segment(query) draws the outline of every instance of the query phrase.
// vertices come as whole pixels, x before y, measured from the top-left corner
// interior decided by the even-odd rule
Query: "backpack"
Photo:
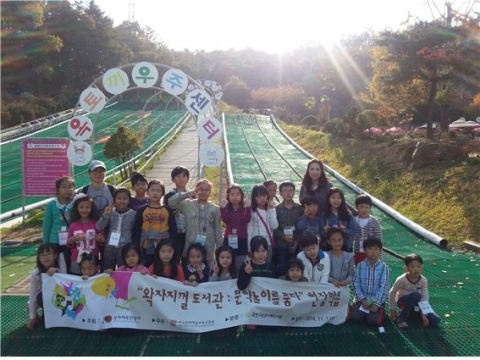
[[[106,184],[108,187],[112,196],[112,198],[114,198],[114,194],[115,190],[116,190],[114,186],[109,184]],[[86,185],[81,189],[81,193],[87,194],[90,185]]]

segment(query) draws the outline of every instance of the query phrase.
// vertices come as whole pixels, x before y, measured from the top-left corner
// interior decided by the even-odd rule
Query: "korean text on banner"
[[[277,326],[318,327],[326,323],[339,324],[345,322],[348,307],[349,291],[347,287],[337,288],[330,284],[293,282],[275,279],[253,278],[248,288],[242,291],[237,289],[236,280],[218,282],[204,283],[196,287],[187,286],[180,282],[164,278],[156,278],[138,273],[124,272],[114,272],[110,275],[103,274],[84,280],[77,276],[56,273],[53,277],[43,274],[43,299],[46,327],[67,327],[91,330],[98,330],[112,328],[133,328],[198,333],[221,329],[246,324]]]

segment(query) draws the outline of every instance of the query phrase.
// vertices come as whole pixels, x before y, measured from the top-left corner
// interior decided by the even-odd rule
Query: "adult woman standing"
[[[303,177],[299,197],[300,202],[306,197],[312,197],[318,205],[317,216],[321,216],[322,212],[324,211],[328,190],[333,186],[326,176],[322,162],[317,159],[311,159],[308,164],[306,171]]]

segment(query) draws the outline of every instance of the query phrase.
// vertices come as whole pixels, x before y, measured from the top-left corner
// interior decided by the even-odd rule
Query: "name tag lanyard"
[[[201,225],[202,227],[202,231],[197,231],[195,242],[198,243],[203,246],[206,246],[207,236],[206,234],[207,230],[206,224],[205,207],[207,205],[200,205],[197,201],[198,211],[198,215],[197,219],[198,225],[199,230]]]
[[[67,207],[67,205],[64,206],[63,209],[59,207],[59,203],[57,201],[57,207],[59,210],[66,225],[61,227],[61,230],[58,235],[59,237],[59,245],[63,246],[67,246],[68,232],[66,229],[69,227],[70,224],[65,214]]]
[[[238,249],[238,242],[237,227],[237,223],[238,219],[237,218],[238,212],[234,209],[232,213],[232,225],[231,232],[228,236],[228,245],[234,249]]]
[[[68,228],[70,224],[65,214],[67,207],[67,205],[66,205],[62,208],[58,207],[58,208],[62,216],[62,217],[65,222]],[[58,206],[58,204],[56,205]]]
[[[270,241],[270,245],[273,247],[276,246],[275,240],[274,240],[272,235],[271,234],[269,226],[263,218],[259,211],[256,212],[259,219],[263,225],[268,235]],[[258,230],[260,230],[260,226],[258,223]],[[268,217],[268,213],[267,211],[267,215]],[[268,218],[267,219],[268,221]],[[260,231],[259,232],[260,234]]]
[[[370,219],[368,219],[368,222],[364,225],[366,226],[361,226],[360,221],[360,219],[356,219],[357,224],[360,229],[361,233],[361,239],[359,243],[358,242],[359,248],[359,252],[363,253],[365,252],[363,246],[363,241],[366,240],[367,236],[365,229],[367,228],[370,222]]]
[[[233,210],[232,217],[232,222],[231,235],[237,235],[238,223],[238,212],[237,210]]]
[[[283,227],[284,231],[284,235],[288,235],[292,236],[294,235],[295,225],[296,224],[292,224],[291,217],[291,211],[287,209],[287,213],[286,220],[287,225],[286,225]],[[291,229],[291,234],[287,233],[285,233],[285,229],[287,229],[287,228]]]
[[[115,209],[114,210],[115,214],[117,214],[118,218],[118,222],[117,224],[116,231],[112,231],[110,234],[109,245],[118,246],[120,242],[121,233],[121,229],[123,220],[123,216],[128,213],[130,209],[126,212],[120,213]]]

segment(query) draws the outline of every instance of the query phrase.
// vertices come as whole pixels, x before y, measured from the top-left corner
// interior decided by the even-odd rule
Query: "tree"
[[[252,101],[252,106],[259,108],[271,108],[273,107],[287,114],[289,118],[294,118],[297,122],[301,119],[305,111],[305,103],[309,101],[305,97],[305,93],[303,89],[297,85],[289,85],[287,86],[283,86],[271,88],[262,88],[252,91],[251,95]],[[283,120],[287,121],[289,120],[285,119]]]
[[[223,88],[224,95],[223,100],[228,103],[236,106],[240,108],[248,108],[250,103],[250,90],[246,84],[246,83],[236,76],[232,76]]]
[[[117,47],[120,52],[125,58],[115,60],[122,63],[146,61],[144,60],[148,58],[150,62],[165,63],[169,63],[173,60],[171,53],[162,42],[156,42],[156,35],[152,29],[148,27],[143,28],[136,22],[125,21],[115,28],[115,35],[112,44]]]
[[[436,23],[419,23],[400,33],[394,33],[390,31],[383,32],[377,41],[378,45],[384,49],[384,61],[377,62],[376,85],[378,93],[386,95],[390,92],[404,93],[408,89],[415,89],[425,94],[422,99],[427,105],[426,121],[427,125],[427,137],[433,138],[433,109],[437,93],[456,74],[470,75],[474,70],[472,66],[471,53],[473,49],[472,44],[460,34],[459,29],[446,28]],[[380,95],[377,99],[381,102],[382,98]],[[383,71],[382,76],[378,76]]]
[[[60,51],[63,45],[61,39],[55,35],[44,31],[44,13],[45,3],[36,1],[24,1],[20,2],[8,1],[2,3],[1,25],[2,29],[2,65],[1,69],[2,81],[2,91],[17,94],[27,91],[32,93],[43,85],[52,75],[54,68],[50,60],[50,55]]]
[[[122,180],[128,178],[133,169],[134,163],[130,160],[135,156],[135,152],[142,147],[143,142],[141,136],[121,123],[119,123],[116,133],[109,138],[104,147],[104,155],[109,159],[115,159],[118,165],[125,164],[121,169]]]
[[[375,127],[384,126],[385,124],[378,110],[364,110],[356,115],[355,121],[351,122],[351,127],[354,131],[357,136],[361,136],[363,133],[363,131],[368,129],[370,135],[370,128]]]
[[[51,93],[43,86],[50,81],[55,70],[55,66],[52,60],[52,54],[58,53],[63,45],[62,40],[57,36],[45,30],[44,16],[45,10],[45,2],[25,1],[19,2],[7,1],[1,3],[1,15],[2,38],[1,44],[2,56],[1,76],[2,82],[1,97],[2,127],[14,125],[48,113],[50,105],[53,101]]]
[[[337,137],[347,138],[350,135],[351,131],[351,127],[349,123],[345,120],[341,118],[336,117],[336,118],[326,120],[325,124],[323,126],[323,130]]]

